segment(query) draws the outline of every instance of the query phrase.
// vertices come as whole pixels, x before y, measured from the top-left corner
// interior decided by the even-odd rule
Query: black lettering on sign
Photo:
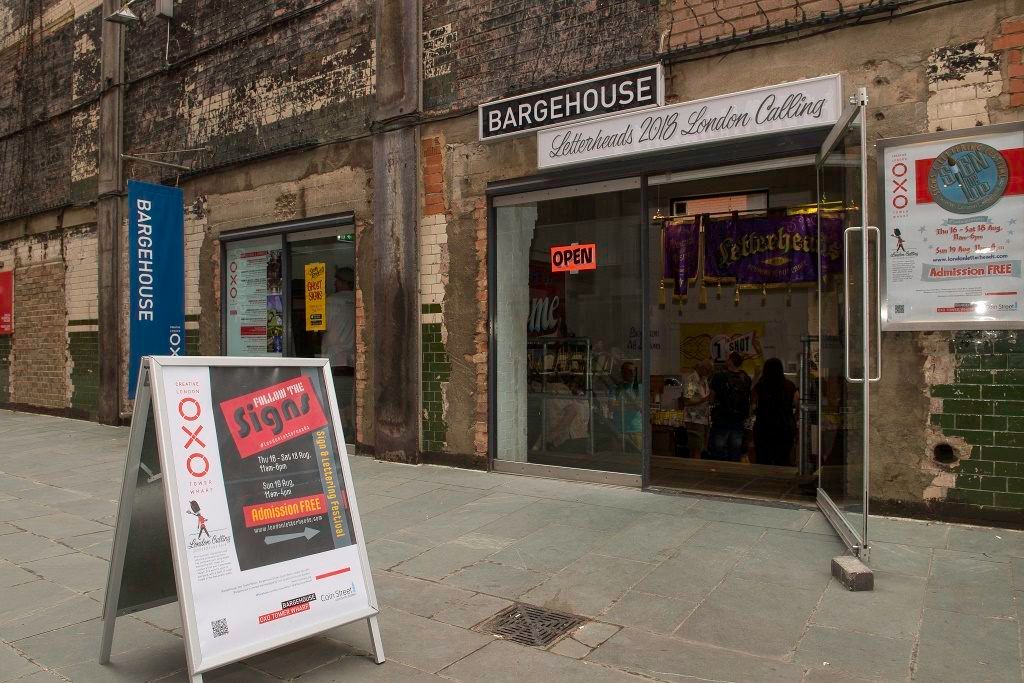
[[[563,246],[554,246],[550,248],[551,268],[552,272],[573,272],[583,270],[593,270],[597,268],[596,255],[596,244],[578,244]]]
[[[480,105],[478,110],[479,120],[479,138],[483,140],[512,135],[604,115],[656,106],[663,103],[663,79],[660,64],[579,82]]]

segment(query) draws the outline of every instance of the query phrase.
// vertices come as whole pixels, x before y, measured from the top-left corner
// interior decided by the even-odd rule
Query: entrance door
[[[355,443],[354,414],[355,342],[355,245],[351,226],[288,234],[288,311],[290,323],[286,349],[291,357],[329,358],[345,438],[348,443]]]
[[[818,367],[820,421],[818,435],[819,474],[817,496],[818,505],[850,549],[864,560],[868,555],[869,446],[868,420],[870,383],[879,380],[880,359],[874,356],[880,345],[871,343],[871,337],[878,334],[877,305],[873,305],[878,289],[870,283],[869,270],[877,266],[878,229],[865,226],[868,214],[867,200],[865,110],[867,102],[866,90],[861,88],[827,138],[817,157],[819,236],[819,314],[820,336]]]

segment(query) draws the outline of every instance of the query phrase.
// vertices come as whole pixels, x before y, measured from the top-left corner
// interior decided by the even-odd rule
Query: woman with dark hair
[[[753,390],[755,409],[754,439],[757,463],[764,464],[789,466],[791,453],[797,430],[795,411],[798,403],[798,388],[785,377],[782,362],[777,358],[771,358],[765,362],[762,374]]]

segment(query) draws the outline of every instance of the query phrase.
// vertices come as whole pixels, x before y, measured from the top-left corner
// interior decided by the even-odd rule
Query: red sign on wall
[[[597,268],[596,257],[596,244],[578,244],[563,246],[554,246],[550,248],[551,272],[558,272],[586,270],[593,270]]]
[[[13,271],[2,271],[0,274],[0,335],[8,335],[13,334],[14,327],[13,310],[13,304],[14,284]]]

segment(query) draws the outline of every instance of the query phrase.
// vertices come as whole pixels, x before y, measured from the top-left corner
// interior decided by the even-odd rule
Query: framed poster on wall
[[[246,356],[282,356],[284,349],[284,311],[282,269],[282,236],[276,235],[228,243],[226,250],[226,285],[225,300],[226,350],[229,355]]]
[[[881,319],[884,330],[989,329],[1024,328],[1024,238],[1024,123],[1012,123],[879,141],[878,163],[884,221],[880,228],[883,265]]]

